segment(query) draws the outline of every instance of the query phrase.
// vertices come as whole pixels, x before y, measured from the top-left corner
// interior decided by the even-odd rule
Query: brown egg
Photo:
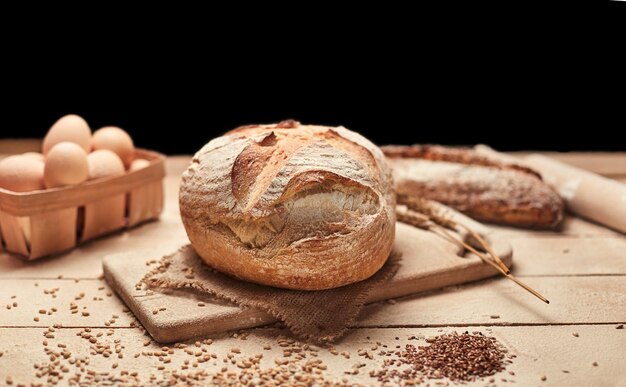
[[[129,167],[133,159],[134,153],[134,145],[130,136],[123,130],[117,127],[111,127],[104,127],[94,132],[92,140],[92,146],[94,150],[107,149],[116,153],[123,162],[126,167]]]
[[[89,180],[112,176],[122,175],[126,172],[123,163],[117,154],[109,150],[103,149],[101,150],[97,150],[91,153],[87,156],[89,167]]]
[[[132,162],[129,169],[130,171],[134,171],[145,168],[146,167],[150,165],[150,163],[148,160],[142,159],[136,159],[132,161]]]
[[[43,154],[46,155],[53,146],[61,142],[72,142],[77,144],[83,148],[85,152],[89,152],[91,149],[91,130],[85,120],[77,115],[71,114],[62,117],[52,125],[44,139],[42,149]]]
[[[44,185],[48,188],[79,184],[87,180],[89,170],[87,158],[87,154],[81,146],[71,142],[61,142],[52,147],[49,151],[46,157],[44,172]]]
[[[43,154],[42,153],[34,152],[27,152],[22,154],[19,156],[30,158],[43,162],[45,161],[45,158]]]
[[[0,160],[0,187],[15,192],[27,192],[44,189],[43,177],[44,173],[44,166],[43,162],[27,157],[19,155],[11,156],[4,159]]]

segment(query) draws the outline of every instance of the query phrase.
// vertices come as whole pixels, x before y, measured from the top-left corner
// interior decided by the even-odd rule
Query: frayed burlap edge
[[[260,291],[285,292],[285,297],[292,295],[297,298],[299,294],[312,294],[321,292],[302,291],[306,293],[285,289],[279,289],[257,284],[248,283],[228,276],[206,265],[196,254],[191,245],[185,245],[177,251],[162,258],[158,266],[151,270],[142,278],[141,282],[156,290],[177,289],[188,289],[204,294],[208,294],[244,307],[250,307],[260,309],[283,322],[288,329],[296,336],[302,339],[319,343],[332,342],[344,335],[349,327],[353,325],[373,288],[390,280],[398,272],[400,253],[393,251],[384,266],[369,279],[340,288],[346,292],[354,291],[354,297],[349,297],[352,301],[343,312],[341,326],[337,327],[326,334],[320,335],[310,328],[317,325],[315,321],[311,321],[304,324],[294,324],[294,316],[287,316],[288,311],[276,304],[272,305],[241,295],[226,294],[194,278],[176,279],[154,277],[165,274],[170,267],[174,258],[180,254],[195,254],[198,260],[198,266],[205,270],[208,275],[223,276],[231,281],[240,281],[239,285],[243,286],[258,287]],[[337,302],[340,297],[334,297],[330,294],[324,303]],[[234,285],[232,291],[237,291]],[[345,296],[345,292],[340,296]]]

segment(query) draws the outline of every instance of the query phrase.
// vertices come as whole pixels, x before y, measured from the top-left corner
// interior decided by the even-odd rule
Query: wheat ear
[[[438,203],[419,198],[402,198],[401,202],[406,206],[397,206],[396,213],[398,221],[431,231],[449,241],[458,245],[475,254],[485,263],[491,266],[505,276],[544,302],[549,304],[549,300],[511,274],[509,269],[495,252],[491,246],[480,234],[469,227],[453,220]],[[479,251],[475,248],[461,239],[457,239],[448,229],[455,230],[461,228],[468,232],[489,255]]]

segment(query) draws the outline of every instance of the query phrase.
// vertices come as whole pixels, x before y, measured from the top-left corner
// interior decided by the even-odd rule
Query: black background
[[[624,88],[619,78],[623,41],[606,42],[597,30],[580,28],[577,19],[560,26],[548,14],[542,24],[535,19],[512,20],[487,17],[489,25],[458,15],[463,25],[444,12],[441,24],[428,25],[431,14],[394,13],[389,15],[373,8],[370,15],[356,17],[351,13],[316,19],[315,23],[293,19],[270,22],[253,16],[224,28],[210,28],[212,22],[186,20],[178,30],[158,19],[133,36],[113,33],[123,27],[104,28],[102,36],[76,40],[77,26],[72,25],[64,36],[16,44],[21,52],[7,54],[3,64],[13,68],[5,70],[0,88],[2,98],[0,138],[42,137],[55,120],[71,112],[83,116],[94,130],[105,125],[121,126],[131,134],[137,146],[172,154],[193,153],[213,137],[242,124],[274,122],[290,118],[306,123],[341,125],[360,132],[378,144],[435,143],[457,145],[485,143],[501,150],[626,150],[626,142],[619,140],[626,131]],[[235,34],[228,31],[245,25],[248,29]],[[345,26],[348,17],[358,25]],[[128,25],[138,21],[129,16]]]
[[[534,85],[522,85],[509,81],[498,87],[485,82],[475,83],[458,79],[441,90],[432,85],[428,90],[416,85],[371,88],[356,88],[351,85],[321,88],[289,86],[273,88],[253,87],[229,93],[214,89],[197,97],[176,89],[133,92],[119,87],[118,92],[82,94],[82,98],[66,97],[47,99],[14,100],[3,116],[2,137],[43,137],[52,123],[64,114],[73,113],[83,116],[94,130],[105,125],[120,126],[129,132],[138,146],[157,150],[170,154],[193,153],[209,140],[236,126],[251,123],[269,123],[291,118],[307,123],[342,125],[362,133],[378,144],[436,143],[458,145],[485,143],[502,150],[626,150],[625,142],[616,140],[626,123],[618,116],[609,121],[590,99],[580,100],[563,92],[555,93]]]

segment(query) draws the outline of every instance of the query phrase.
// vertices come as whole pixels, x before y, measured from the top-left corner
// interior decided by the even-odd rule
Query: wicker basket
[[[52,254],[63,252],[91,239],[150,220],[157,219],[162,211],[163,205],[163,179],[165,175],[165,156],[155,152],[137,149],[134,157],[149,160],[150,165],[142,169],[130,172],[120,176],[95,180],[75,186],[23,193],[18,193],[0,189],[0,249],[19,254],[31,260]]]

